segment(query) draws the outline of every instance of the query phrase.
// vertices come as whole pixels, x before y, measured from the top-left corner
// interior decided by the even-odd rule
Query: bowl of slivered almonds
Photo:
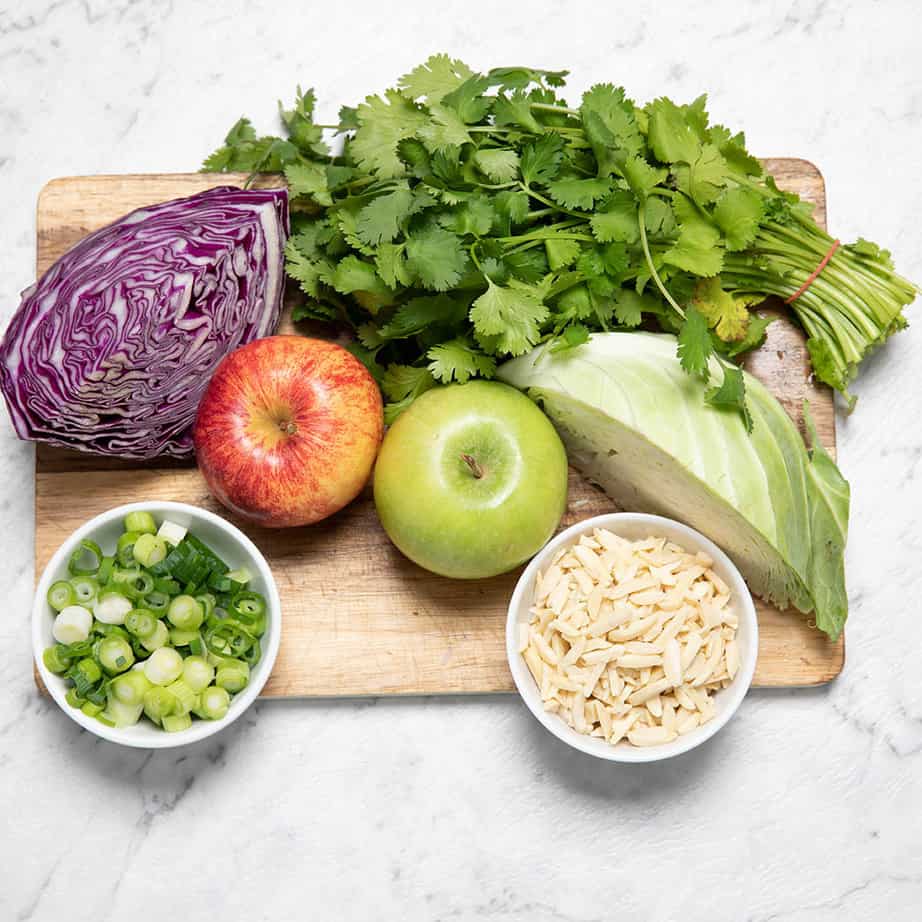
[[[722,728],[737,710],[752,682],[758,647],[758,628],[753,600],[737,568],[715,544],[690,527],[664,517],[635,513],[613,513],[582,521],[560,533],[535,556],[518,581],[509,606],[506,635],[509,664],[517,689],[534,716],[553,734],[572,747],[602,759],[625,762],[648,762],[672,757],[700,745]]]

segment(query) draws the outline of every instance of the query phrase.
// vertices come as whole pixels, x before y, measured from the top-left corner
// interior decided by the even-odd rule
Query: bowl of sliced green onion
[[[176,502],[146,502],[120,506],[95,517],[72,534],[52,557],[38,584],[33,609],[33,649],[38,671],[53,699],[82,727],[112,742],[143,748],[165,748],[198,741],[230,724],[255,700],[268,678],[277,655],[281,632],[279,595],[269,567],[259,550],[238,528],[207,510]]]

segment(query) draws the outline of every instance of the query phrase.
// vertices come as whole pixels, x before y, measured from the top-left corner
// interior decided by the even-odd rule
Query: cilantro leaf
[[[678,354],[682,368],[690,374],[698,376],[707,381],[710,375],[708,361],[713,349],[706,319],[691,305],[686,310],[685,319],[678,334]]]
[[[446,153],[451,150],[471,141],[471,137],[464,122],[452,109],[433,104],[430,108],[430,119],[417,130],[417,136],[422,140],[429,151],[433,153],[441,152]]]
[[[745,394],[745,382],[742,369],[730,363],[722,362],[723,376],[721,384],[708,390],[705,397],[707,403],[718,408],[732,410],[739,413],[747,432],[752,432],[753,426],[752,418],[746,403]]]
[[[333,202],[328,185],[328,180],[325,168],[319,163],[295,163],[287,166],[284,171],[289,187],[289,191],[292,196],[307,196],[314,200],[317,204],[325,206],[332,206]]]
[[[498,93],[493,108],[495,124],[499,127],[510,125],[518,126],[531,133],[537,134],[541,133],[543,129],[532,113],[530,99],[518,89],[510,95]]]
[[[634,327],[640,325],[644,313],[658,314],[663,311],[659,301],[649,295],[641,294],[632,289],[620,288],[614,296],[614,314],[617,321],[621,326]]]
[[[473,158],[476,165],[487,177],[497,183],[502,183],[513,180],[517,177],[520,163],[519,156],[515,150],[508,148],[478,149]]]
[[[694,163],[697,158],[701,147],[701,143],[687,121],[685,111],[667,98],[661,97],[648,104],[645,110],[648,120],[648,141],[657,159],[664,163],[673,163],[677,162]]]
[[[571,323],[563,330],[561,335],[556,339],[550,349],[551,352],[555,353],[576,347],[588,341],[590,336],[590,331],[583,323]]]
[[[445,295],[414,297],[401,305],[391,319],[378,329],[378,333],[382,340],[403,339],[433,327],[451,326],[463,322],[466,312],[466,304]]]
[[[477,332],[488,337],[495,337],[496,352],[517,355],[523,354],[538,342],[540,335],[540,324],[548,317],[548,310],[530,286],[514,283],[501,287],[488,278],[486,291],[475,300],[468,314]]]
[[[406,262],[406,244],[382,243],[375,250],[375,263],[378,274],[389,287],[396,290],[400,286],[408,287],[413,284],[414,277]]]
[[[638,199],[645,199],[652,190],[666,179],[667,171],[663,169],[657,169],[649,165],[645,160],[636,156],[626,157],[620,165],[620,169],[632,191]]]
[[[723,264],[723,248],[720,244],[720,234],[716,227],[703,215],[699,212],[690,200],[678,195],[672,204],[679,227],[679,236],[676,242],[663,256],[665,262],[697,275],[707,277],[719,274]]]
[[[769,314],[763,315],[752,311],[746,334],[740,341],[730,344],[725,354],[731,357],[735,357],[762,345],[766,337],[766,331],[768,326],[778,318]]]
[[[731,251],[742,250],[753,244],[764,213],[764,198],[753,190],[737,187],[724,192],[717,202],[713,213],[714,219],[724,235],[727,249]]]
[[[549,267],[553,272],[571,266],[579,258],[581,247],[577,241],[566,239],[556,239],[550,238],[544,241]]]
[[[328,157],[330,148],[323,140],[323,130],[314,124],[313,115],[316,98],[313,89],[303,92],[298,86],[294,108],[286,110],[279,102],[279,113],[288,133],[289,139],[309,157]]]
[[[495,212],[489,200],[477,198],[463,203],[441,218],[440,222],[443,226],[459,235],[463,236],[468,234],[479,237],[487,235],[491,228],[495,219]]]
[[[529,209],[529,202],[528,195],[521,191],[505,190],[498,193],[493,200],[498,214],[503,220],[497,224],[497,230],[504,235],[508,235],[513,227],[522,223],[527,216]]]
[[[611,182],[606,178],[594,178],[586,179],[571,177],[565,177],[549,182],[547,185],[550,196],[556,202],[567,208],[576,209],[590,209],[595,201],[604,197],[611,192]]]
[[[636,122],[633,103],[625,97],[624,89],[610,84],[597,84],[583,95],[580,110],[584,130],[597,159],[599,175],[607,175],[616,170],[627,155],[639,154],[643,148],[643,140]]]
[[[523,179],[528,186],[533,183],[546,184],[556,176],[559,171],[563,148],[563,141],[560,135],[555,132],[547,132],[536,141],[528,144],[524,147],[521,157],[521,171]]]
[[[413,102],[394,90],[387,90],[383,99],[379,96],[368,96],[355,112],[359,127],[349,145],[349,151],[361,168],[385,178],[400,176],[405,172],[405,167],[397,153],[397,145],[401,140],[412,137],[429,123],[427,117]]]
[[[493,378],[496,367],[496,359],[476,349],[468,337],[458,337],[447,342],[431,347],[426,354],[430,361],[428,369],[432,376],[443,384],[447,384],[453,381],[463,384],[473,377]]]
[[[639,238],[638,211],[637,201],[631,193],[625,190],[619,190],[612,194],[590,220],[593,236],[600,242],[622,241],[628,243],[636,242]]]
[[[388,365],[381,379],[381,388],[385,396],[391,401],[400,401],[408,398],[416,398],[432,387],[435,383],[428,369],[393,363]]]
[[[357,292],[366,292],[388,298],[393,295],[377,274],[373,265],[351,254],[338,262],[329,279],[329,284],[339,292],[345,294]]]
[[[749,314],[745,299],[737,298],[722,288],[719,277],[712,277],[699,280],[695,287],[692,303],[697,311],[707,320],[708,326],[714,329],[718,337],[727,342],[742,340],[746,336],[749,320]]]
[[[320,294],[319,285],[332,270],[332,266],[326,259],[322,258],[316,250],[308,250],[299,244],[298,236],[289,239],[285,245],[286,273],[299,282],[301,290],[313,298],[318,298]]]
[[[467,260],[467,256],[458,237],[454,234],[444,229],[436,227],[429,227],[416,232],[407,238],[406,250],[408,266],[424,287],[443,292],[455,285],[464,270]]]
[[[423,202],[417,198],[409,188],[399,188],[394,191],[374,198],[359,211],[356,220],[356,233],[363,242],[375,246],[384,241],[391,242],[401,231],[403,222],[422,207]]]
[[[673,169],[678,189],[683,192],[700,205],[708,205],[718,198],[723,190],[728,176],[727,164],[717,148],[710,144],[705,144],[692,164],[678,164]]]
[[[446,53],[430,55],[427,61],[415,68],[409,73],[400,78],[398,85],[410,99],[424,98],[430,103],[438,103],[448,94],[456,89],[474,74],[469,67],[460,60],[453,60]]]

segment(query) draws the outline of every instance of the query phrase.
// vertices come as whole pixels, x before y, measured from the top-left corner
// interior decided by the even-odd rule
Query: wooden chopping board
[[[428,573],[403,558],[389,542],[377,520],[369,489],[356,502],[329,520],[312,527],[277,531],[254,528],[237,521],[264,552],[276,576],[283,604],[283,639],[277,663],[263,694],[272,697],[511,692],[513,688],[503,648],[506,607],[518,572],[484,581],[451,581]],[[59,544],[86,519],[113,506],[146,498],[185,501],[227,515],[211,498],[197,469],[176,463],[138,466],[38,445],[36,460],[36,580]],[[37,217],[37,270],[39,275],[84,235],[138,207],[198,192],[216,185],[241,184],[246,177],[196,174],[72,177],[53,180],[39,194]],[[828,682],[842,671],[845,641],[831,643],[797,612],[782,612],[759,602],[760,644],[755,684],[763,686],[804,686]],[[835,421],[831,391],[812,384],[801,331],[782,319],[769,327],[768,342],[747,360],[747,368],[770,388],[802,428],[801,408],[804,397],[809,398],[823,444],[835,451]],[[791,158],[764,161],[781,186],[815,203],[817,220],[825,226],[825,192],[822,176],[811,163]],[[561,527],[617,507],[599,490],[571,471],[568,508]],[[286,314],[282,329],[293,330]]]

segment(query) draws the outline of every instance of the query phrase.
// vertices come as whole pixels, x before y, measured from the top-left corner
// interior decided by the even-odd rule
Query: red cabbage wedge
[[[807,413],[812,443],[809,451],[784,408],[756,378],[742,373],[753,424],[751,435],[739,414],[705,403],[706,383],[684,372],[676,355],[676,338],[667,334],[613,332],[593,335],[586,344],[556,352],[543,346],[498,368],[497,378],[525,390],[544,407],[565,443],[571,463],[599,485],[624,509],[656,512],[684,520],[719,544],[733,559],[753,591],[783,607],[791,605],[803,612],[814,611],[817,628],[834,638],[839,635],[847,615],[844,563],[850,489],[830,456],[819,443]],[[722,368],[711,359],[712,380],[721,380]]]
[[[287,194],[284,189],[258,190],[223,187],[135,211],[83,239],[60,259],[25,294],[0,346],[0,384],[19,437],[99,454],[141,459],[192,454],[191,428],[201,396],[218,362],[233,349],[276,331],[284,287],[284,247],[288,232]]]

